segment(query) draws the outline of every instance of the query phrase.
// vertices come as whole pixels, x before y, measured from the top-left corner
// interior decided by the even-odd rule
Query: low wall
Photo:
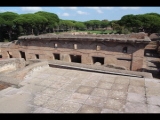
[[[41,61],[43,62],[39,61],[30,61],[28,62],[32,64],[29,64],[29,65],[25,67],[20,67],[22,68],[13,71],[9,73],[4,74],[0,74],[0,81],[2,82],[9,83],[13,85],[17,85],[15,86],[19,85],[20,82],[23,82],[21,81],[25,78],[23,77],[28,77],[36,71],[38,71],[42,69],[44,69],[44,68],[49,66],[47,61]]]
[[[22,58],[11,58],[9,59],[1,59],[0,62],[0,72],[11,71],[17,70],[18,69],[26,67],[25,66],[25,60]]]

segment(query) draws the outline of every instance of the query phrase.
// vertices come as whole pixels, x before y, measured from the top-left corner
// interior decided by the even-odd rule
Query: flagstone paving
[[[0,113],[160,113],[160,81],[155,79],[144,78],[140,78],[125,76],[106,74],[91,72],[82,71],[65,69],[54,68],[49,67],[42,70],[35,72],[31,75],[26,76],[23,81],[19,84],[20,88],[9,87],[0,91]]]

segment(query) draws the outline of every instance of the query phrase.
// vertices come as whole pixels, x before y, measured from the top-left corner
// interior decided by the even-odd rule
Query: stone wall
[[[22,58],[11,58],[13,59],[8,59],[0,60],[0,73],[3,72],[9,71],[13,71],[18,69],[26,67],[25,66],[25,60]]]
[[[26,60],[33,59],[40,59],[53,60],[58,59],[63,61],[72,62],[71,55],[76,56],[77,55],[81,56],[81,63],[90,65],[94,64],[93,56],[94,57],[100,57],[102,58],[104,62],[103,66],[111,65],[124,68],[127,70],[137,70],[141,69],[142,66],[144,50],[145,44],[131,43],[120,43],[116,42],[96,41],[89,41],[85,40],[81,41],[77,41],[67,40],[69,41],[63,40],[21,40],[14,43],[13,43],[8,46],[4,47],[1,48],[3,58],[20,58],[24,56]],[[123,48],[127,47],[127,52],[123,52]],[[59,56],[55,58],[54,54],[59,54]],[[54,47],[56,43],[57,47]],[[76,45],[76,48],[73,47]],[[24,55],[21,54],[23,53]]]

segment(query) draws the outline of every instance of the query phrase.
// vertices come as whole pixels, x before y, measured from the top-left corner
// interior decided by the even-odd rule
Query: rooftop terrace
[[[159,103],[160,95],[159,88],[160,84],[158,80],[143,78],[138,78],[125,76],[113,75],[98,73],[81,71],[65,69],[46,67],[30,75],[26,76],[24,80],[19,84],[23,87],[18,88],[10,87],[1,91],[0,92],[0,112],[3,113],[160,113],[160,101]]]
[[[122,42],[140,42],[147,43],[151,41],[148,36],[145,35],[147,34],[141,33],[134,33],[130,34],[125,34],[127,35],[121,34],[106,34],[102,35],[86,34],[59,34],[55,35],[57,34],[42,34],[37,36],[33,35],[22,36],[17,39],[21,40],[41,40],[39,39],[48,40],[78,40],[85,41],[83,40],[92,41],[105,41]]]

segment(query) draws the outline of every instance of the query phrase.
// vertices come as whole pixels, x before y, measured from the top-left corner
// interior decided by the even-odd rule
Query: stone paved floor
[[[21,95],[26,94],[32,96],[25,98],[26,102],[22,105],[19,103],[16,104],[22,107],[26,105],[28,107],[32,108],[28,110],[21,110],[21,112],[44,113],[160,113],[160,82],[154,79],[140,78],[107,74],[98,73],[81,71],[71,70],[56,68],[48,68],[50,67],[44,69],[29,76],[29,74],[19,85],[24,86],[13,90],[10,86],[9,90],[0,91],[0,112],[19,112],[18,108],[14,109],[14,106],[10,111],[5,108],[4,105],[9,103],[1,99],[10,99],[7,101],[9,102],[14,100],[9,98],[10,96]]]

